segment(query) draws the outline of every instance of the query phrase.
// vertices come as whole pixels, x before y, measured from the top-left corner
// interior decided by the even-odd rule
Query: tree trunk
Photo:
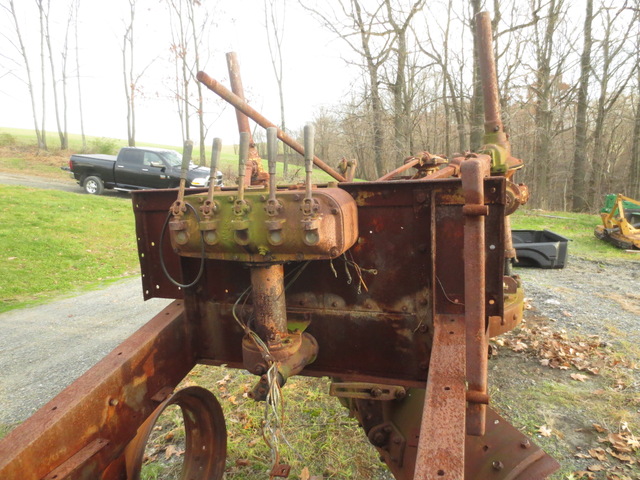
[[[593,38],[591,35],[591,25],[593,21],[593,0],[586,0],[586,12],[584,22],[584,42],[582,48],[582,54],[580,58],[580,85],[578,91],[578,107],[576,113],[576,135],[575,148],[573,156],[573,183],[572,208],[574,212],[584,212],[587,208],[586,194],[587,190],[587,114],[589,87],[589,75],[591,72],[591,47],[593,43]]]
[[[79,107],[80,126],[82,141],[82,152],[87,152],[87,147],[86,138],[84,128],[83,108],[81,86],[80,77],[81,79],[80,70],[79,54],[78,33],[78,15],[80,0],[75,0],[75,22],[74,26],[75,42],[75,52],[77,83],[77,87]]]
[[[27,75],[27,83],[30,99],[34,124],[34,128],[36,135],[38,147],[39,149],[46,150],[46,144],[43,139],[43,134],[38,125],[38,120],[36,110],[36,104],[34,94],[34,87],[31,75],[31,71],[25,46],[22,37],[21,31],[19,26],[15,9],[14,0],[9,0],[10,10],[15,26],[20,48],[20,52],[23,58]]]
[[[42,123],[41,128],[42,137],[41,138],[42,142],[39,148],[43,150],[48,151],[47,144],[45,124],[46,114],[46,99],[45,56],[44,44],[45,40],[44,17],[42,4],[42,0],[37,0],[39,11],[40,35],[40,54],[41,60],[40,64],[41,72],[42,102],[42,117],[41,119]]]

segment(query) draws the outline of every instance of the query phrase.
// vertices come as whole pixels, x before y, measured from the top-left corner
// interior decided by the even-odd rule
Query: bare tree
[[[85,152],[87,148],[86,138],[84,128],[84,119],[81,84],[80,79],[81,79],[79,53],[78,30],[78,24],[80,0],[74,0],[73,4],[74,6],[74,27],[75,49],[76,73],[77,85],[77,89],[79,109],[80,125],[82,141],[82,151]]]
[[[42,0],[36,0],[40,14],[42,33],[45,42],[47,46],[52,85],[56,123],[60,141],[60,148],[64,150],[68,149],[68,141],[66,132],[63,131],[60,120],[60,110],[58,98],[57,78],[56,73],[51,37],[49,16],[50,12],[50,0],[47,0],[46,8]],[[43,109],[44,107],[44,88],[43,90]]]
[[[47,145],[45,124],[46,116],[46,91],[45,62],[45,51],[44,47],[45,41],[45,35],[44,16],[42,0],[36,0],[39,12],[40,38],[40,60],[42,99],[41,107],[42,109],[42,115],[41,119],[42,123],[41,128],[41,147],[43,150],[47,150]]]
[[[586,8],[583,35],[583,48],[581,56],[580,73],[576,117],[575,142],[573,164],[572,207],[574,211],[583,211],[587,208],[586,196],[587,130],[588,92],[591,69],[591,52],[593,40],[592,35],[593,11],[593,0],[586,0]]]
[[[195,6],[201,3],[197,0],[187,0],[187,11],[191,27],[192,45],[192,49],[194,57],[195,73],[201,70],[201,50],[202,36],[205,31],[205,27],[209,22],[208,16],[205,9],[205,14],[199,27],[196,26],[196,17]],[[197,114],[199,130],[199,164],[203,167],[206,163],[206,158],[205,143],[206,131],[204,119],[204,104],[202,86],[200,82],[195,81],[195,77],[193,68],[190,75],[195,82],[198,97],[196,110]]]
[[[135,146],[136,138],[136,102],[140,89],[139,83],[146,70],[155,62],[155,58],[150,60],[141,70],[136,71],[135,42],[134,28],[135,24],[136,0],[128,0],[129,6],[129,17],[125,25],[125,29],[121,51],[125,97],[127,105],[127,137],[129,146]]]
[[[264,0],[264,8],[265,24],[267,40],[271,61],[278,88],[280,106],[281,130],[286,132],[285,111],[283,80],[283,56],[282,47],[284,36],[284,29],[286,13],[286,1],[270,0]],[[285,144],[284,149],[284,155],[283,174],[285,177],[288,173],[289,148]]]
[[[36,109],[36,104],[34,92],[34,84],[32,78],[27,52],[22,36],[20,25],[19,25],[15,8],[14,0],[9,0],[9,9],[4,5],[1,6],[9,12],[10,12],[15,28],[16,35],[18,40],[18,46],[10,40],[13,46],[19,51],[24,63],[25,71],[26,69],[27,80],[26,82],[29,93],[35,132],[37,140],[38,148],[42,150],[46,150],[46,141],[44,138],[44,132],[39,129]]]
[[[384,0],[387,16],[386,21],[391,27],[393,46],[393,54],[395,58],[395,77],[389,85],[393,98],[393,111],[394,133],[396,156],[396,164],[401,165],[403,161],[410,153],[410,119],[412,111],[412,96],[409,91],[410,87],[407,81],[409,52],[407,46],[407,33],[414,17],[424,7],[424,0],[417,0],[410,7],[408,13],[403,12],[397,1],[392,7],[391,0]]]
[[[598,42],[601,59],[597,69],[593,70],[595,79],[600,91],[596,106],[595,118],[593,134],[594,144],[592,166],[589,184],[589,199],[595,203],[599,196],[603,193],[601,187],[605,176],[612,174],[611,167],[611,157],[606,153],[604,135],[607,117],[619,98],[625,91],[634,74],[633,70],[629,69],[629,61],[635,56],[635,52],[627,51],[627,42],[637,19],[636,14],[626,21],[623,16],[624,9],[618,8],[615,2],[611,1],[601,9],[604,30],[602,40]]]
[[[384,10],[384,3],[377,3],[369,12],[359,0],[341,0],[324,4],[325,12],[301,3],[303,7],[315,15],[325,27],[346,43],[353,51],[359,55],[363,63],[359,65],[366,71],[368,79],[368,98],[370,102],[372,119],[371,121],[375,175],[379,177],[385,172],[385,163],[383,158],[384,138],[383,124],[384,120],[384,110],[380,88],[380,82],[381,68],[391,53],[391,47],[393,40],[389,27],[385,24],[383,16]],[[338,11],[333,10],[333,5],[338,5]]]

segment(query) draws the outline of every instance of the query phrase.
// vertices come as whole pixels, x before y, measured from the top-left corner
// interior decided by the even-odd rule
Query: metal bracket
[[[386,401],[400,399],[406,397],[406,389],[401,386],[392,386],[380,384],[355,382],[346,382],[342,383],[331,383],[329,395],[333,396],[347,398],[356,398],[361,399]]]

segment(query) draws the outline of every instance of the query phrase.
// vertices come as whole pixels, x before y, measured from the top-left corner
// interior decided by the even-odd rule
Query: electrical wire
[[[177,287],[184,289],[190,288],[197,284],[203,275],[205,262],[205,243],[203,233],[204,232],[200,231],[201,257],[200,267],[196,278],[191,282],[187,284],[182,284],[176,281],[168,272],[164,259],[163,249],[165,233],[170,219],[172,215],[172,211],[169,211],[161,231],[159,250],[159,256],[161,268],[168,280]],[[195,208],[187,202],[184,203],[193,211],[199,225],[200,220],[199,216]]]

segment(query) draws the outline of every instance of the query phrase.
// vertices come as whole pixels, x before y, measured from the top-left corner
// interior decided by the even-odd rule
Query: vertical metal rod
[[[305,183],[305,198],[310,200],[312,197],[311,189],[312,181],[311,177],[313,169],[314,155],[314,138],[315,130],[312,124],[309,123],[304,126],[304,152],[306,176]]]
[[[231,90],[236,96],[244,101],[244,91],[241,78],[239,61],[236,52],[228,52],[226,56],[229,75],[230,80]],[[236,115],[239,133],[245,132],[249,134],[249,142],[248,159],[253,160],[259,160],[260,158],[258,151],[253,141],[250,128],[248,116],[240,110],[236,108]]]
[[[478,158],[466,159],[461,166],[463,194],[466,201],[462,211],[465,215],[464,234],[464,271],[466,343],[467,347],[466,372],[469,392],[487,394],[488,345],[486,331],[486,311],[485,307],[486,295],[485,279],[486,271],[485,238],[485,215],[488,210],[484,203],[484,177],[488,176],[490,171],[490,157],[483,155]],[[486,405],[470,402],[467,408],[467,435],[484,435],[486,418]]]
[[[278,149],[277,136],[277,128],[273,127],[270,127],[266,129],[267,135],[267,152],[268,160],[269,182],[269,200],[276,201],[276,162]]]
[[[249,146],[250,134],[243,132],[240,133],[239,154],[238,179],[238,201],[244,201],[244,192],[245,184],[244,186],[245,169],[248,153]]]
[[[215,184],[215,177],[218,169],[219,161],[221,153],[222,143],[220,138],[213,138],[212,149],[210,169],[210,181],[208,193],[208,200],[210,203],[213,202],[213,195]]]
[[[191,161],[193,146],[193,141],[187,139],[184,143],[182,161],[180,180],[178,196],[177,202],[181,203],[183,201],[186,184],[187,173]]]
[[[478,48],[480,70],[483,89],[485,124],[485,133],[493,133],[504,130],[501,118],[498,88],[493,47],[493,42],[490,16],[488,12],[481,12],[476,15],[476,20],[479,50]]]

